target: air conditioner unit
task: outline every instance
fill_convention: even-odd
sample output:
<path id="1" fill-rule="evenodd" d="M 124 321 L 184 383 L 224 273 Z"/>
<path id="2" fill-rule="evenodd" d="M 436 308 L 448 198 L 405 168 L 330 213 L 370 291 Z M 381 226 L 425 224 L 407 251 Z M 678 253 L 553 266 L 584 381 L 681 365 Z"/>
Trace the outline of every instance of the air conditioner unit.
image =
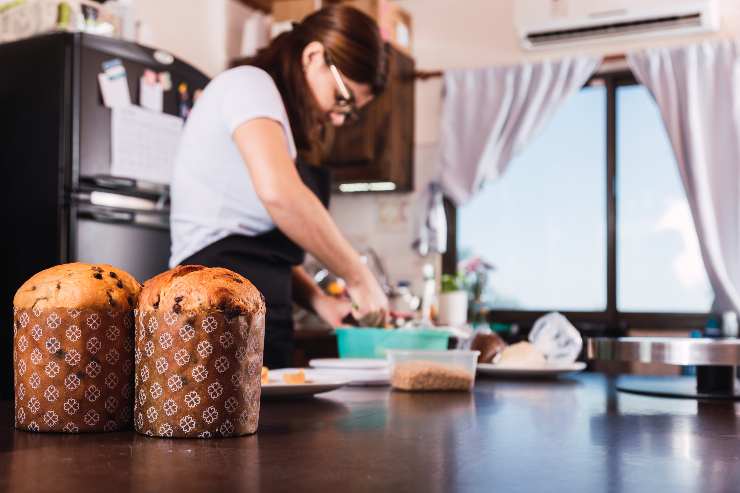
<path id="1" fill-rule="evenodd" d="M 531 49 L 609 41 L 627 38 L 640 38 L 719 31 L 719 2 L 715 0 L 515 0 L 515 22 L 522 46 L 526 49 Z"/>

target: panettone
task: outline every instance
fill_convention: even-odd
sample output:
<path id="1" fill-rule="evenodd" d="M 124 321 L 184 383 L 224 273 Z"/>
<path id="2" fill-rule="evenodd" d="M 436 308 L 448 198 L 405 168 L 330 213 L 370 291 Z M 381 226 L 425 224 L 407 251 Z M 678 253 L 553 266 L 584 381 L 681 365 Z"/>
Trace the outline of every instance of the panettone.
<path id="1" fill-rule="evenodd" d="M 262 295 L 247 279 L 227 269 L 188 265 L 174 268 L 147 281 L 141 293 L 136 314 L 135 357 L 135 427 L 137 431 L 151 436 L 174 437 L 200 437 L 235 436 L 254 433 L 257 429 L 260 397 L 260 381 L 264 336 L 265 303 Z"/>
<path id="2" fill-rule="evenodd" d="M 32 431 L 75 432 L 111 431 L 129 427 L 132 418 L 133 332 L 133 312 L 140 290 L 140 284 L 128 273 L 106 264 L 71 263 L 56 266 L 37 273 L 22 285 L 14 297 L 14 352 L 15 427 Z"/>

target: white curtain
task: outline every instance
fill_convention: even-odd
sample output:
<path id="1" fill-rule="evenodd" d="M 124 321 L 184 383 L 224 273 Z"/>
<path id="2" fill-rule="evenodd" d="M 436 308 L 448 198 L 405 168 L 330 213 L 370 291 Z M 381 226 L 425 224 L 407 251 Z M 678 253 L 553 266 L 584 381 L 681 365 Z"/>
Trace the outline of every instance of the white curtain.
<path id="1" fill-rule="evenodd" d="M 520 65 L 474 69 L 459 69 L 446 71 L 444 77 L 444 97 L 441 126 L 439 168 L 437 177 L 423 195 L 415 246 L 422 255 L 432 251 L 444 252 L 446 232 L 442 207 L 441 193 L 448 196 L 458 205 L 462 205 L 473 197 L 487 180 L 495 179 L 502 174 L 513 157 L 531 141 L 550 119 L 565 100 L 579 90 L 588 80 L 600 63 L 600 57 L 583 56 Z"/>
<path id="2" fill-rule="evenodd" d="M 687 46 L 643 50 L 630 53 L 627 58 L 630 66 L 638 80 L 650 90 L 658 105 L 677 160 L 698 236 L 705 267 L 716 296 L 713 311 L 740 311 L 740 43 L 736 40 L 722 40 Z"/>

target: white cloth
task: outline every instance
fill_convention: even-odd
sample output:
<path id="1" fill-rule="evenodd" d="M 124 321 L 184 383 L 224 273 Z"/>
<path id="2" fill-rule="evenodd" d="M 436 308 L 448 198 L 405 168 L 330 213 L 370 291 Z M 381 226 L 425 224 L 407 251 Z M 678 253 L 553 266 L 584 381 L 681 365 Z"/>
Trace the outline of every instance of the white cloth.
<path id="1" fill-rule="evenodd" d="M 445 194 L 459 205 L 465 203 L 478 191 L 485 181 L 499 177 L 513 157 L 535 137 L 565 100 L 579 90 L 586 82 L 600 63 L 600 58 L 588 56 L 568 58 L 514 66 L 445 71 L 444 80 L 445 93 L 442 115 L 440 150 L 440 183 Z"/>
<path id="2" fill-rule="evenodd" d="M 651 91 L 658 105 L 674 151 L 694 221 L 706 270 L 715 293 L 714 312 L 740 311 L 740 42 L 733 40 L 721 40 L 686 46 L 643 50 L 630 53 L 627 60 L 637 79 Z"/>
<path id="3" fill-rule="evenodd" d="M 255 118 L 268 118 L 279 122 L 284 129 L 287 147 L 291 156 L 295 158 L 296 150 L 286 110 L 279 92 L 270 75 L 257 67 L 243 66 L 223 72 L 209 83 L 193 108 L 186 123 L 174 167 L 172 184 L 171 225 L 172 248 L 169 266 L 174 266 L 205 247 L 231 234 L 254 236 L 274 228 L 274 223 L 256 193 L 246 166 L 231 135 L 242 124 Z"/>
<path id="4" fill-rule="evenodd" d="M 438 176 L 422 195 L 423 202 L 417 220 L 417 235 L 413 246 L 422 256 L 431 251 L 445 252 L 445 242 L 434 242 L 434 238 L 447 237 L 444 210 L 440 217 L 441 194 L 445 195 L 459 206 L 470 200 L 480 189 L 486 180 L 496 179 L 504 172 L 511 159 L 531 141 L 550 119 L 563 102 L 579 90 L 587 81 L 602 60 L 592 55 L 513 66 L 450 70 L 445 72 L 444 79 L 445 92 L 442 114 Z"/>

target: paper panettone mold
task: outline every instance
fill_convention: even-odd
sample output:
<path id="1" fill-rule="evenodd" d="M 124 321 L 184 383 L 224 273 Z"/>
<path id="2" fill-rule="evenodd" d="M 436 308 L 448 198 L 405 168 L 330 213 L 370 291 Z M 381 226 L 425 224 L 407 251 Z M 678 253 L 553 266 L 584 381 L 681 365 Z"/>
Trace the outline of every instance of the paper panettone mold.
<path id="1" fill-rule="evenodd" d="M 133 312 L 141 286 L 130 274 L 109 265 L 73 263 L 52 267 L 36 274 L 23 284 L 14 297 L 13 353 L 14 361 L 15 428 L 32 431 L 77 433 L 121 430 L 129 427 L 132 421 L 134 325 Z"/>
<path id="2" fill-rule="evenodd" d="M 169 437 L 197 437 L 202 438 L 236 436 L 255 433 L 258 425 L 261 384 L 260 380 L 264 338 L 265 303 L 261 294 L 247 279 L 227 269 L 196 266 L 181 266 L 156 276 L 145 283 L 136 313 L 135 354 L 135 391 L 134 422 L 136 431 L 150 436 Z"/>

